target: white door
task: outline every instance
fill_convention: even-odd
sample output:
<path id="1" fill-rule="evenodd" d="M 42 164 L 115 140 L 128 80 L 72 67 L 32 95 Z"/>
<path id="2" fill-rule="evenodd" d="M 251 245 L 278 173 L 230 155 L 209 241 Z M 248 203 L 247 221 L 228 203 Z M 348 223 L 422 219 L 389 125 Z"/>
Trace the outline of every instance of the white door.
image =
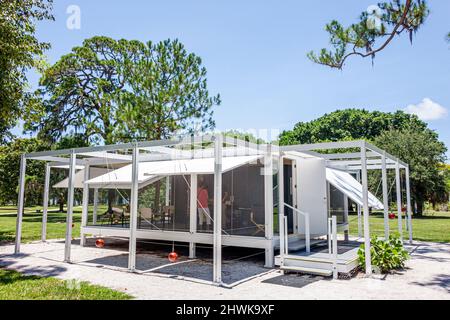
<path id="1" fill-rule="evenodd" d="M 297 208 L 301 211 L 310 213 L 310 233 L 312 237 L 327 235 L 328 232 L 327 227 L 327 189 L 325 160 L 318 158 L 306 158 L 296 157 L 296 176 L 295 180 L 297 193 L 296 200 Z M 303 216 L 298 215 L 298 234 L 305 235 L 305 225 Z"/>

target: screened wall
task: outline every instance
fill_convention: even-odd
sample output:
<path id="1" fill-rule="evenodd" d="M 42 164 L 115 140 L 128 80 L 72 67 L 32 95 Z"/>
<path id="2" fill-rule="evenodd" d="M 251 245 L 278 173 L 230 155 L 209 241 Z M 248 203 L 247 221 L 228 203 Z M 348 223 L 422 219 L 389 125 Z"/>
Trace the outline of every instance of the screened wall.
<path id="1" fill-rule="evenodd" d="M 345 197 L 343 193 L 335 187 L 332 184 L 328 183 L 329 193 L 329 216 L 336 216 L 337 218 L 337 223 L 340 224 L 346 223 L 345 208 Z"/>

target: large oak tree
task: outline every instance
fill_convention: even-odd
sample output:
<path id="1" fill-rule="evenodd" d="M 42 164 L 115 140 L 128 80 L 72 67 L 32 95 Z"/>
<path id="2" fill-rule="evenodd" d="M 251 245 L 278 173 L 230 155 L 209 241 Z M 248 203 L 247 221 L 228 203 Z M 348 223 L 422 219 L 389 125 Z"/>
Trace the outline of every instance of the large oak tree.
<path id="1" fill-rule="evenodd" d="M 40 81 L 40 88 L 36 93 L 39 98 L 28 110 L 25 127 L 27 131 L 39 132 L 39 136 L 56 140 L 68 133 L 82 134 L 93 143 L 112 143 L 167 138 L 178 131 L 206 130 L 215 127 L 212 117 L 213 107 L 220 104 L 220 96 L 210 96 L 207 87 L 206 69 L 202 65 L 200 57 L 188 52 L 180 42 L 168 40 L 157 43 L 123 40 L 116 40 L 106 37 L 94 37 L 84 41 L 82 46 L 73 48 L 72 52 L 64 56 L 56 63 L 46 70 Z"/>

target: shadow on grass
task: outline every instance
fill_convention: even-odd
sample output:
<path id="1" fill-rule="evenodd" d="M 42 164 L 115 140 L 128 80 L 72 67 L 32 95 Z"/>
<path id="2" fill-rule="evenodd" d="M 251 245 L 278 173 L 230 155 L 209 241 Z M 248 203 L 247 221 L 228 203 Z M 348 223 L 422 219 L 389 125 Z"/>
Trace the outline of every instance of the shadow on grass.
<path id="1" fill-rule="evenodd" d="M 20 260 L 29 256 L 30 255 L 25 254 L 21 254 L 17 255 L 13 254 L 4 254 L 0 256 L 0 268 L 7 269 L 13 269 L 18 272 L 22 273 L 26 275 L 40 277 L 49 277 L 56 276 L 66 271 L 67 268 L 60 266 L 48 265 L 50 266 L 31 266 L 23 264 L 20 264 Z M 0 278 L 0 284 L 5 284 L 12 280 L 10 278 L 7 274 L 6 279 L 2 276 Z M 27 280 L 22 277 L 17 277 L 16 281 L 21 280 Z"/>

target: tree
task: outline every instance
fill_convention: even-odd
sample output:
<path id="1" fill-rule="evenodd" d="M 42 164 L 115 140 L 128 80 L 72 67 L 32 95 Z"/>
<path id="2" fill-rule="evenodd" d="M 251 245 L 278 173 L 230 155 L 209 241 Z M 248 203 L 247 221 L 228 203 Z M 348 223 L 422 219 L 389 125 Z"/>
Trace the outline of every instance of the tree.
<path id="1" fill-rule="evenodd" d="M 426 130 L 427 124 L 420 120 L 414 115 L 407 114 L 401 111 L 393 113 L 386 113 L 378 111 L 369 111 L 362 109 L 344 109 L 332 112 L 309 122 L 300 122 L 296 124 L 292 130 L 282 132 L 280 136 L 280 144 L 283 145 L 313 143 L 320 142 L 365 139 L 371 140 L 378 136 L 384 131 L 392 129 L 398 129 L 413 126 L 419 130 Z"/>
<path id="2" fill-rule="evenodd" d="M 24 105 L 28 98 L 27 90 L 28 84 L 26 76 L 26 72 L 32 68 L 36 68 L 40 69 L 42 65 L 42 55 L 49 47 L 50 44 L 38 41 L 35 35 L 36 27 L 36 21 L 47 20 L 54 20 L 51 14 L 52 4 L 52 0 L 2 0 L 0 3 L 0 143 L 4 143 L 13 137 L 9 130 L 15 126 L 22 113 Z"/>
<path id="3" fill-rule="evenodd" d="M 204 130 L 214 127 L 212 116 L 212 107 L 220 104 L 220 96 L 210 97 L 207 87 L 206 70 L 202 65 L 201 59 L 192 53 L 188 53 L 181 42 L 168 40 L 157 43 L 122 40 L 118 41 L 107 37 L 94 37 L 84 41 L 83 46 L 73 48 L 71 53 L 64 56 L 56 63 L 45 71 L 40 81 L 40 87 L 36 94 L 35 104 L 28 109 L 25 127 L 26 131 L 39 132 L 40 136 L 54 140 L 69 132 L 81 134 L 90 142 L 110 144 L 135 140 L 149 140 L 169 137 L 179 130 L 192 131 L 196 129 Z"/>
<path id="4" fill-rule="evenodd" d="M 18 188 L 15 187 L 18 185 L 20 170 L 20 159 L 22 154 L 31 152 L 48 150 L 50 146 L 35 138 L 28 139 L 24 138 L 19 138 L 0 147 L 0 177 L 0 202 L 2 205 L 9 204 L 16 204 L 18 197 Z M 27 160 L 26 185 L 25 184 L 26 194 L 25 200 L 26 205 L 31 205 L 38 198 L 42 200 L 42 190 L 41 186 L 43 185 L 45 170 L 45 162 L 33 160 Z"/>
<path id="5" fill-rule="evenodd" d="M 375 55 L 385 49 L 392 41 L 395 37 L 405 33 L 409 33 L 409 38 L 412 44 L 413 36 L 424 23 L 429 13 L 428 7 L 425 0 L 393 0 L 380 3 L 376 6 L 370 6 L 367 10 L 361 14 L 357 23 L 345 28 L 342 24 L 335 20 L 326 25 L 325 29 L 330 35 L 330 42 L 332 49 L 322 49 L 318 55 L 312 51 L 308 53 L 308 58 L 316 63 L 338 69 L 342 69 L 347 59 L 352 56 L 367 57 L 371 57 L 373 62 Z"/>
<path id="6" fill-rule="evenodd" d="M 446 201 L 446 184 L 445 177 L 440 169 L 441 164 L 445 161 L 445 153 L 447 150 L 444 144 L 437 139 L 436 133 L 430 130 L 425 130 L 409 127 L 409 128 L 389 130 L 382 133 L 374 139 L 374 143 L 379 147 L 396 156 L 408 163 L 410 167 L 410 172 L 412 199 L 415 202 L 414 209 L 415 214 L 422 215 L 425 201 L 429 201 L 433 204 L 440 202 Z"/>
<path id="7" fill-rule="evenodd" d="M 280 145 L 316 143 L 320 142 L 364 139 L 373 142 L 381 148 L 398 157 L 411 165 L 412 196 L 417 204 L 415 213 L 422 214 L 424 201 L 436 202 L 442 195 L 442 187 L 446 184 L 442 183 L 442 175 L 438 174 L 438 165 L 444 161 L 445 145 L 439 141 L 437 133 L 429 129 L 426 124 L 415 116 L 399 111 L 392 113 L 385 113 L 377 111 L 372 112 L 361 109 L 347 109 L 336 111 L 309 122 L 300 122 L 290 131 L 284 131 L 280 137 Z M 378 183 L 379 177 L 370 177 L 372 182 Z"/>

